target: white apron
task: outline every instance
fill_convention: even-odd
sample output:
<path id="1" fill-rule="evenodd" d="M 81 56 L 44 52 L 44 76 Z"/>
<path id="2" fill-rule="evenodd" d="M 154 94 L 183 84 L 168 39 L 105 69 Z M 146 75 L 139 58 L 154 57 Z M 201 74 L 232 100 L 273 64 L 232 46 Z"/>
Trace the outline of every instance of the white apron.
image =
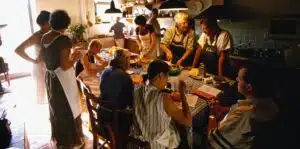
<path id="1" fill-rule="evenodd" d="M 55 71 L 47 70 L 52 73 L 54 72 L 55 74 L 58 78 L 63 89 L 68 102 L 72 112 L 74 120 L 75 119 L 81 114 L 79 113 L 81 113 L 79 100 L 80 98 L 76 81 L 75 71 L 76 70 L 72 67 L 66 70 L 65 71 L 60 68 L 62 67 L 59 67 L 54 70 Z M 59 35 L 53 39 L 49 44 L 44 44 L 45 47 L 47 47 L 53 43 L 57 38 L 61 36 L 62 35 Z M 58 33 L 60 33 L 59 31 Z"/>
<path id="2" fill-rule="evenodd" d="M 148 33 L 145 35 L 139 35 L 139 37 L 141 40 L 142 48 L 143 46 L 142 53 L 140 54 L 144 55 L 143 54 L 148 52 L 150 50 L 151 44 L 151 35 L 152 34 Z M 144 58 L 155 59 L 157 55 L 157 53 L 156 48 L 155 48 Z"/>
<path id="3" fill-rule="evenodd" d="M 63 89 L 66 96 L 72 112 L 73 114 L 74 119 L 75 119 L 79 116 L 81 112 L 80 108 L 79 101 L 80 98 L 76 81 L 75 71 L 73 67 L 72 67 L 65 71 L 60 68 L 62 67 L 58 67 L 58 68 L 54 70 L 54 72 L 58 78 L 61 84 Z"/>

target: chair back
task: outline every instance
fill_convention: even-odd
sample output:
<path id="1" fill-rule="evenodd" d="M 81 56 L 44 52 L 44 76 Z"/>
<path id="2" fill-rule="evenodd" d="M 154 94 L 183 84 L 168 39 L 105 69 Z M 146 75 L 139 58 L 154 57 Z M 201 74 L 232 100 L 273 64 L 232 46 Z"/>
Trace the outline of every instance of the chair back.
<path id="1" fill-rule="evenodd" d="M 88 111 L 90 120 L 90 124 L 92 129 L 92 133 L 94 137 L 94 148 L 98 148 L 96 147 L 100 145 L 100 148 L 103 148 L 105 144 L 109 144 L 112 149 L 116 148 L 114 146 L 116 143 L 115 134 L 111 125 L 106 123 L 102 123 L 102 121 L 99 114 L 99 111 L 109 113 L 109 114 L 113 113 L 113 111 L 104 107 L 99 104 L 99 98 L 98 98 L 94 95 L 91 93 L 91 89 L 83 83 L 83 81 L 79 79 L 81 89 L 83 93 L 85 98 Z M 103 140 L 104 138 L 104 143 L 101 144 L 101 142 L 99 145 L 98 136 L 101 136 Z"/>

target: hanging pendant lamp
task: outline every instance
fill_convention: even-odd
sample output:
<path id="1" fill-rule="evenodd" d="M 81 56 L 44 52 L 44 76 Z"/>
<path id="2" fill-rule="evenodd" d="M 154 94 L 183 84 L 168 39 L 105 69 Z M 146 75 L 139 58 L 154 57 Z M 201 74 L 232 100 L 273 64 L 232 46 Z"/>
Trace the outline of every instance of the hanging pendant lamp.
<path id="1" fill-rule="evenodd" d="M 166 0 L 168 1 L 163 2 L 159 8 L 161 10 L 188 10 L 188 8 L 183 0 Z"/>
<path id="2" fill-rule="evenodd" d="M 113 0 L 112 0 L 110 4 L 110 8 L 106 10 L 105 9 L 105 13 L 122 13 L 120 9 L 115 8 L 115 5 Z"/>

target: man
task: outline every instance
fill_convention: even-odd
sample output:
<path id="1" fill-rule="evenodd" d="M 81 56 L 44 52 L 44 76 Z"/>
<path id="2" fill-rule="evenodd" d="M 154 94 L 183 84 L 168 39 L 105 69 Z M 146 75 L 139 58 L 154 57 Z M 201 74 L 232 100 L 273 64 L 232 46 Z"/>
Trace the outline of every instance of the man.
<path id="1" fill-rule="evenodd" d="M 200 21 L 201 27 L 203 32 L 198 41 L 199 46 L 197 48 L 193 63 L 193 68 L 197 67 L 199 63 L 199 57 L 204 64 L 205 64 L 207 73 L 210 73 L 221 76 L 223 76 L 227 65 L 226 58 L 227 60 L 227 51 L 231 48 L 233 43 L 231 34 L 227 31 L 220 28 L 217 23 L 216 19 L 212 18 L 204 18 Z M 200 57 L 201 54 L 201 59 Z"/>
<path id="2" fill-rule="evenodd" d="M 158 10 L 156 9 L 152 9 L 151 17 L 150 18 L 147 22 L 147 24 L 149 24 L 153 26 L 156 37 L 157 44 L 156 45 L 157 56 L 161 56 L 159 55 L 161 54 L 159 49 L 160 35 L 161 37 L 160 29 L 160 25 L 157 19 L 158 15 Z"/>
<path id="3" fill-rule="evenodd" d="M 173 26 L 167 29 L 161 42 L 160 47 L 163 52 L 164 52 L 165 56 L 165 60 L 170 61 L 174 64 L 186 66 L 190 66 L 192 63 L 192 58 L 188 56 L 192 55 L 194 40 L 194 31 L 188 27 L 188 14 L 184 12 L 180 12 L 176 14 L 174 18 L 175 22 L 175 26 Z"/>
<path id="4" fill-rule="evenodd" d="M 233 105 L 228 113 L 225 117 L 220 123 L 217 128 L 211 131 L 209 135 L 209 144 L 211 148 L 218 149 L 236 148 L 237 149 L 247 149 L 251 148 L 253 142 L 253 138 L 254 124 L 267 122 L 274 119 L 277 115 L 278 109 L 276 105 L 271 98 L 274 97 L 275 89 L 274 77 L 272 77 L 270 69 L 261 68 L 257 67 L 240 68 L 237 79 L 238 83 L 238 91 L 245 96 L 245 100 L 238 100 L 237 104 Z"/>
<path id="5" fill-rule="evenodd" d="M 120 17 L 117 17 L 116 19 L 116 23 L 110 28 L 109 32 L 115 31 L 114 32 L 114 38 L 116 46 L 123 48 L 124 48 L 124 37 L 123 30 L 125 26 L 124 24 L 120 22 Z"/>

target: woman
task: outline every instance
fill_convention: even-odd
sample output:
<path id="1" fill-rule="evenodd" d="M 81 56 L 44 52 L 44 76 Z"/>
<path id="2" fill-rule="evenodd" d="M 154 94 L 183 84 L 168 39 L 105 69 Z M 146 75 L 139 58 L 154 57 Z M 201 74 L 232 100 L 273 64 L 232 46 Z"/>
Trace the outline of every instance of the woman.
<path id="1" fill-rule="evenodd" d="M 106 67 L 108 63 L 104 61 L 101 57 L 97 55 L 100 51 L 102 47 L 102 45 L 99 40 L 95 39 L 89 43 L 89 44 L 87 53 L 83 56 L 81 60 L 79 60 L 76 64 L 76 76 L 77 76 L 84 70 L 89 73 L 94 74 L 95 74 Z M 95 58 L 98 63 L 99 61 L 99 64 L 96 64 L 95 62 Z"/>
<path id="2" fill-rule="evenodd" d="M 36 82 L 37 96 L 37 103 L 40 104 L 47 103 L 46 91 L 45 80 L 45 73 L 46 69 L 44 63 L 42 63 L 36 64 L 38 63 L 25 52 L 25 50 L 29 48 L 27 47 L 35 46 L 35 54 L 38 56 L 40 52 L 41 46 L 40 48 L 40 43 L 42 36 L 50 30 L 49 20 L 50 12 L 46 11 L 41 11 L 36 20 L 36 23 L 40 26 L 40 30 L 36 32 L 18 46 L 15 50 L 16 53 L 24 59 L 35 64 L 33 72 L 33 76 L 34 76 Z"/>
<path id="3" fill-rule="evenodd" d="M 152 25 L 146 24 L 147 19 L 142 15 L 138 16 L 137 16 L 134 21 L 137 26 L 136 30 L 137 40 L 136 39 L 138 46 L 139 44 L 139 49 L 141 53 L 142 57 L 149 59 L 156 59 L 157 55 L 156 42 L 156 35 L 154 31 L 154 29 Z"/>
<path id="4" fill-rule="evenodd" d="M 110 103 L 109 106 L 112 106 L 119 109 L 123 109 L 127 107 L 128 106 L 132 107 L 133 95 L 133 90 L 134 86 L 131 78 L 126 72 L 126 71 L 129 67 L 129 54 L 127 51 L 123 50 L 117 50 L 115 54 L 115 58 L 109 63 L 111 67 L 104 70 L 101 76 L 101 80 L 100 87 L 101 94 L 100 101 L 105 101 L 106 103 Z"/>
<path id="5" fill-rule="evenodd" d="M 171 122 L 171 119 L 175 120 L 178 123 L 185 126 L 192 126 L 192 119 L 191 114 L 188 107 L 184 93 L 185 88 L 185 84 L 183 81 L 179 81 L 179 89 L 180 97 L 183 107 L 181 111 L 175 103 L 174 100 L 176 94 L 168 94 L 163 92 L 168 81 L 168 72 L 170 69 L 168 65 L 164 61 L 156 60 L 149 64 L 148 71 L 149 84 L 143 85 L 136 89 L 134 93 L 134 107 L 133 105 L 134 114 L 133 123 L 131 129 L 131 135 L 136 138 L 149 142 L 152 148 L 157 149 L 174 148 L 178 147 L 180 141 L 179 132 Z M 179 99 L 176 97 L 177 101 Z"/>
<path id="6" fill-rule="evenodd" d="M 42 49 L 38 61 L 43 60 L 45 63 L 47 69 L 46 74 L 46 84 L 48 95 L 50 114 L 50 118 L 52 133 L 52 139 L 57 141 L 57 148 L 66 148 L 66 149 L 83 147 L 80 137 L 81 133 L 81 125 L 79 99 L 79 95 L 77 87 L 76 82 L 75 72 L 73 66 L 75 62 L 79 60 L 81 55 L 79 51 L 75 51 L 74 53 L 70 53 L 72 47 L 71 40 L 67 36 L 63 35 L 70 23 L 70 18 L 66 12 L 62 10 L 56 10 L 51 14 L 50 19 L 50 23 L 52 30 L 43 36 L 41 43 Z"/>

